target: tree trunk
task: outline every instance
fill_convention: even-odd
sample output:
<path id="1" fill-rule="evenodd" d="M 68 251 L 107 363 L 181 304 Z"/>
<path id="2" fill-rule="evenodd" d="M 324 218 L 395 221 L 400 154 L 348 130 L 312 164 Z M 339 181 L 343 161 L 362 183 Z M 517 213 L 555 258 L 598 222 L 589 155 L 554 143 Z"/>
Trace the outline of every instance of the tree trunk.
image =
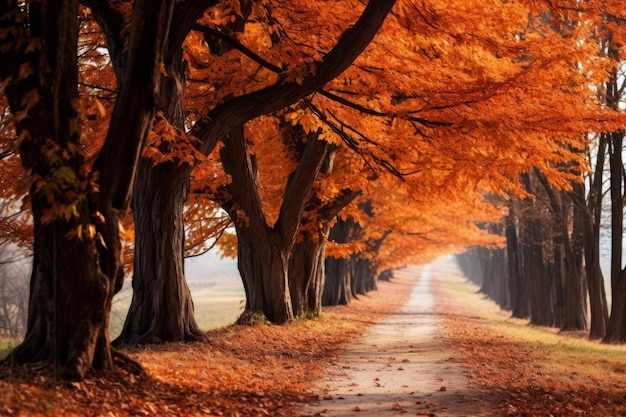
<path id="1" fill-rule="evenodd" d="M 231 176 L 231 184 L 227 187 L 231 198 L 225 202 L 224 207 L 234 221 L 238 236 L 238 263 L 247 297 L 246 311 L 238 321 L 242 322 L 256 313 L 263 313 L 269 321 L 283 323 L 294 319 L 288 280 L 289 256 L 294 245 L 299 226 L 316 177 L 330 148 L 330 144 L 317 138 L 317 134 L 309 133 L 295 170 L 290 176 L 287 182 L 278 218 L 272 228 L 267 225 L 258 190 L 258 182 L 255 162 L 247 149 L 242 125 L 232 131 L 225 143 L 221 153 L 223 166 L 227 174 Z"/>
<path id="2" fill-rule="evenodd" d="M 612 300 L 611 312 L 604 341 L 608 343 L 621 343 L 626 342 L 626 273 L 622 268 L 623 234 L 623 219 L 624 201 L 623 197 L 624 175 L 624 169 L 622 157 L 624 133 L 620 132 L 611 133 L 610 154 L 609 160 L 610 167 L 611 219 L 611 278 Z"/>
<path id="3" fill-rule="evenodd" d="M 135 227 L 135 249 L 132 302 L 121 333 L 113 343 L 123 345 L 131 345 L 170 341 L 192 341 L 205 340 L 206 336 L 199 328 L 195 320 L 193 302 L 184 275 L 184 225 L 182 217 L 188 189 L 189 167 L 167 162 L 154 166 L 150 159 L 142 158 L 139 163 L 137 178 L 135 184 L 135 197 L 132 202 Z"/>
<path id="4" fill-rule="evenodd" d="M 565 255 L 564 264 L 566 272 L 565 279 L 565 292 L 566 296 L 565 319 L 560 330 L 583 330 L 587 329 L 587 319 L 586 292 L 584 286 L 583 251 L 582 243 L 583 241 L 583 227 L 582 222 L 583 210 L 582 206 L 572 204 L 574 197 L 563 198 L 564 202 L 568 200 L 572 218 L 571 237 L 565 239 Z M 584 184 L 572 184 L 573 190 L 567 194 L 578 192 L 580 194 L 584 194 Z M 567 227 L 562 226 L 562 233 L 567 232 Z"/>
<path id="5" fill-rule="evenodd" d="M 562 191 L 555 190 L 548 182 L 544 174 L 536 168 L 535 173 L 549 198 L 551 211 L 553 260 L 556 295 L 555 309 L 557 324 L 562 330 L 586 330 L 585 301 L 583 288 L 582 265 L 582 253 L 580 246 L 582 228 L 580 224 L 580 209 L 572 206 L 573 196 L 569 196 Z M 582 184 L 574 184 L 573 187 L 582 187 Z"/>
<path id="6" fill-rule="evenodd" d="M 289 263 L 289 284 L 294 316 L 299 317 L 314 317 L 320 315 L 322 305 L 321 298 L 323 290 L 324 264 L 324 252 L 326 237 L 322 230 L 316 239 L 310 238 L 306 238 L 300 242 L 296 243 L 292 251 Z"/>
<path id="7" fill-rule="evenodd" d="M 268 228 L 256 228 L 240 224 L 236 225 L 238 245 L 238 266 L 244 285 L 246 296 L 246 310 L 239 319 L 237 323 L 244 324 L 248 322 L 255 313 L 261 313 L 271 322 L 279 324 L 288 322 L 293 320 L 294 316 L 288 284 L 288 266 L 289 250 L 282 245 L 278 233 Z"/>
<path id="8" fill-rule="evenodd" d="M 353 297 L 353 293 L 351 287 L 353 280 L 353 275 L 349 258 L 341 258 L 327 257 L 325 261 L 325 278 L 324 289 L 322 297 L 322 303 L 324 306 L 341 305 L 345 305 L 349 304 Z M 344 243 L 348 242 L 352 219 L 345 220 L 338 218 L 337 221 L 330 231 L 329 239 L 333 242 Z"/>
<path id="9" fill-rule="evenodd" d="M 544 207 L 534 199 L 527 198 L 522 201 L 522 211 L 524 215 L 521 226 L 523 260 L 522 269 L 525 275 L 524 279 L 528 281 L 530 286 L 530 322 L 535 325 L 554 326 L 555 322 L 553 303 L 553 290 L 550 280 L 550 272 L 546 264 L 546 257 L 544 253 L 547 242 L 545 234 L 546 226 L 551 230 L 550 226 L 545 223 L 546 212 Z M 528 174 L 522 174 L 522 180 L 528 192 L 536 192 L 533 182 L 533 178 Z"/>
<path id="10" fill-rule="evenodd" d="M 293 308 L 296 316 L 304 314 L 318 317 L 322 310 L 325 279 L 326 275 L 325 270 L 325 247 L 330 229 L 330 222 L 336 217 L 338 213 L 357 197 L 361 193 L 347 189 L 343 189 L 330 201 L 323 203 L 314 197 L 310 199 L 307 209 L 308 215 L 303 218 L 302 228 L 307 230 L 301 237 L 302 241 L 295 245 L 290 258 L 289 279 Z M 320 173 L 326 175 L 331 171 L 335 148 L 331 146 L 320 169 Z M 309 235 L 316 232 L 315 236 Z"/>
<path id="11" fill-rule="evenodd" d="M 507 245 L 507 253 L 509 280 L 509 289 L 511 300 L 512 317 L 517 318 L 528 318 L 530 314 L 529 307 L 529 290 L 528 281 L 524 279 L 524 275 L 521 266 L 521 253 L 518 236 L 517 217 L 516 211 L 517 201 L 512 199 L 509 203 L 509 213 L 505 220 L 506 230 L 505 230 Z"/>
<path id="12" fill-rule="evenodd" d="M 127 207 L 137 157 L 152 123 L 154 104 L 150 99 L 155 94 L 158 69 L 174 3 L 166 1 L 148 3 L 137 0 L 134 5 L 128 50 L 131 57 L 103 148 L 93 165 L 94 174 L 90 179 L 80 148 L 80 125 L 74 103 L 77 98 L 77 79 L 78 1 L 33 3 L 28 7 L 30 31 L 24 38 L 41 36 L 41 49 L 33 48 L 28 54 L 0 46 L 1 54 L 14 54 L 17 61 L 26 60 L 33 71 L 28 77 L 18 79 L 6 89 L 13 112 L 21 110 L 24 94 L 36 90 L 40 100 L 32 106 L 26 118 L 16 125 L 18 132 L 30 133 L 19 145 L 23 164 L 37 178 L 30 190 L 33 217 L 35 250 L 31 286 L 29 318 L 25 340 L 4 360 L 10 363 L 49 361 L 66 379 L 83 379 L 90 370 L 114 369 L 113 352 L 109 344 L 108 325 L 113 294 L 121 288 L 123 273 L 118 223 Z M 17 12 L 16 3 L 0 3 L 0 15 L 5 16 L 6 6 L 13 6 Z M 4 80 L 7 61 L 3 55 L 0 66 Z M 97 188 L 88 188 L 91 182 L 97 183 Z M 130 95 L 131 83 L 136 90 Z"/>
<path id="13" fill-rule="evenodd" d="M 183 214 L 188 192 L 191 168 L 188 163 L 164 162 L 154 165 L 153 159 L 142 157 L 139 161 L 132 205 L 136 237 L 133 278 L 133 298 L 121 333 L 115 341 L 116 345 L 130 345 L 170 341 L 197 341 L 207 339 L 195 320 L 193 302 L 184 274 L 184 245 L 185 235 Z M 161 76 L 161 97 L 159 107 L 167 121 L 177 129 L 184 131 L 185 114 L 183 100 L 185 79 L 181 48 L 175 48 L 166 58 L 165 65 L 167 76 Z M 172 151 L 165 144 L 161 150 L 165 153 Z"/>
<path id="14" fill-rule="evenodd" d="M 602 204 L 602 185 L 608 134 L 601 134 L 599 141 L 595 169 L 589 192 L 589 198 L 585 203 L 585 192 L 584 187 L 578 187 L 574 189 L 574 205 L 587 207 L 582 215 L 583 239 L 583 247 L 585 263 L 585 269 L 590 305 L 590 339 L 602 339 L 606 334 L 606 327 L 608 320 L 608 310 L 605 291 L 604 279 L 600 265 L 600 235 Z"/>

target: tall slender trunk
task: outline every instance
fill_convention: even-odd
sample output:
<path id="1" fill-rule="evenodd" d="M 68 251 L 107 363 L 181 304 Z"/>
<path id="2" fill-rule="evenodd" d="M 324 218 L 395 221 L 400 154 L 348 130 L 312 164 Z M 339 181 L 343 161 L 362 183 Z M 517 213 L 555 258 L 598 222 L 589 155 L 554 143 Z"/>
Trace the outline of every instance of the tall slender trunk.
<path id="1" fill-rule="evenodd" d="M 546 257 L 544 253 L 546 240 L 545 231 L 546 225 L 544 220 L 545 216 L 545 209 L 535 199 L 527 198 L 521 201 L 524 215 L 521 224 L 521 239 L 523 255 L 523 265 L 524 279 L 529 282 L 530 290 L 530 323 L 536 325 L 553 326 L 555 322 L 552 289 L 550 279 L 550 272 L 546 264 Z M 534 184 L 530 174 L 524 173 L 521 178 L 528 192 L 534 192 Z"/>
<path id="2" fill-rule="evenodd" d="M 521 266 L 522 265 L 521 252 L 518 235 L 517 200 L 511 199 L 509 203 L 509 213 L 505 219 L 507 247 L 507 253 L 509 280 L 509 287 L 511 302 L 512 317 L 517 318 L 528 318 L 530 314 L 529 309 L 529 300 L 528 281 L 524 279 L 524 275 Z"/>
<path id="3" fill-rule="evenodd" d="M 605 291 L 604 279 L 600 265 L 600 234 L 603 190 L 602 189 L 603 175 L 608 138 L 608 134 L 601 134 L 599 140 L 594 174 L 590 183 L 588 199 L 585 203 L 585 192 L 584 187 L 575 187 L 574 192 L 575 204 L 586 207 L 586 210 L 582 213 L 583 245 L 585 268 L 590 305 L 590 339 L 600 339 L 605 336 L 608 319 L 608 310 Z"/>
<path id="4" fill-rule="evenodd" d="M 562 191 L 555 190 L 548 182 L 544 174 L 536 169 L 535 173 L 549 198 L 551 212 L 553 258 L 556 295 L 555 309 L 556 317 L 556 324 L 563 330 L 586 330 L 585 301 L 583 288 L 581 240 L 580 213 L 578 207 L 572 207 L 573 197 Z M 580 186 L 574 183 L 573 187 Z"/>
<path id="5" fill-rule="evenodd" d="M 620 132 L 615 132 L 610 135 L 610 155 L 609 159 L 610 165 L 611 223 L 611 277 L 612 299 L 611 313 L 604 342 L 618 342 L 622 343 L 626 341 L 626 273 L 622 268 L 623 234 L 623 217 L 624 203 L 622 186 L 624 186 L 624 169 L 622 155 L 624 134 Z"/>

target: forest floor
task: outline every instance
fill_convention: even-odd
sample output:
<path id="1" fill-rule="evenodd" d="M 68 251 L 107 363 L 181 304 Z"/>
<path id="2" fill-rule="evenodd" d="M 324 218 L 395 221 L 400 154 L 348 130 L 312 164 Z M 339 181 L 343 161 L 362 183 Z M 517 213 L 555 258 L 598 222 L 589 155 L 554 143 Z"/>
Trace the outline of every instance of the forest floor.
<path id="1" fill-rule="evenodd" d="M 48 368 L 37 365 L 20 368 L 0 368 L 0 416 L 312 416 L 418 415 L 437 416 L 613 416 L 626 415 L 626 347 L 608 346 L 587 340 L 582 333 L 560 333 L 553 329 L 532 327 L 522 320 L 515 320 L 477 292 L 477 287 L 467 283 L 450 260 L 440 260 L 424 268 L 412 267 L 396 274 L 391 282 L 379 282 L 379 289 L 346 306 L 328 308 L 322 318 L 285 325 L 232 326 L 209 331 L 209 343 L 148 345 L 127 352 L 146 367 L 146 375 L 136 376 L 121 372 L 114 375 L 95 375 L 81 383 L 57 382 Z"/>

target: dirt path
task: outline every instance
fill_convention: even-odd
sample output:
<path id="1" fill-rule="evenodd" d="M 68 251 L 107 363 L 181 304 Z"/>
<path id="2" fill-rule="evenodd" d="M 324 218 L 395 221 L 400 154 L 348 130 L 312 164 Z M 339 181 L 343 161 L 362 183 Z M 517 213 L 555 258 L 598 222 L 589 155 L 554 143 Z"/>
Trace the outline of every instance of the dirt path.
<path id="1" fill-rule="evenodd" d="M 409 267 L 395 273 L 393 281 L 416 282 L 409 300 L 401 310 L 384 321 L 373 326 L 329 364 L 325 370 L 326 377 L 317 383 L 315 389 L 320 398 L 320 402 L 306 405 L 295 414 L 301 416 L 394 416 L 399 415 L 456 416 L 491 416 L 496 415 L 488 403 L 486 394 L 471 387 L 462 366 L 457 363 L 445 337 L 441 332 L 436 313 L 435 302 L 430 290 L 432 281 L 446 278 L 446 271 L 453 267 L 451 260 L 442 259 L 423 267 Z"/>

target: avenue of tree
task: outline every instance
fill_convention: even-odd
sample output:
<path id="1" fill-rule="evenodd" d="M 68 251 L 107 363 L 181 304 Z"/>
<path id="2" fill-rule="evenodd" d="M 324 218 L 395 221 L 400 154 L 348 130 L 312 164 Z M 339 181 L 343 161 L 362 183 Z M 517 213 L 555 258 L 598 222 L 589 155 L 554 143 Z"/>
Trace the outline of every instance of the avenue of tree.
<path id="1" fill-rule="evenodd" d="M 68 379 L 84 379 L 91 371 L 126 366 L 139 372 L 140 366 L 113 347 L 167 341 L 197 341 L 206 337 L 195 321 L 192 298 L 184 276 L 183 257 L 207 250 L 216 242 L 224 254 L 236 256 L 246 295 L 245 310 L 238 322 L 249 323 L 261 316 L 277 324 L 320 314 L 323 305 L 342 304 L 376 288 L 376 279 L 389 279 L 394 268 L 471 248 L 458 258 L 468 275 L 482 282 L 482 289 L 518 317 L 529 317 L 532 323 L 571 329 L 590 329 L 591 336 L 611 342 L 626 342 L 626 270 L 622 270 L 623 165 L 622 60 L 626 18 L 617 2 L 533 2 L 409 0 L 330 1 L 270 0 L 133 1 L 79 0 L 65 2 L 0 0 L 0 153 L 3 217 L 0 221 L 2 238 L 33 253 L 26 338 L 3 362 L 8 365 L 46 361 Z M 602 206 L 608 188 L 611 202 L 611 310 L 609 314 L 599 261 Z M 108 330 L 111 299 L 131 272 L 134 295 L 121 335 L 111 342 Z M 607 159 L 610 188 L 603 185 Z"/>

